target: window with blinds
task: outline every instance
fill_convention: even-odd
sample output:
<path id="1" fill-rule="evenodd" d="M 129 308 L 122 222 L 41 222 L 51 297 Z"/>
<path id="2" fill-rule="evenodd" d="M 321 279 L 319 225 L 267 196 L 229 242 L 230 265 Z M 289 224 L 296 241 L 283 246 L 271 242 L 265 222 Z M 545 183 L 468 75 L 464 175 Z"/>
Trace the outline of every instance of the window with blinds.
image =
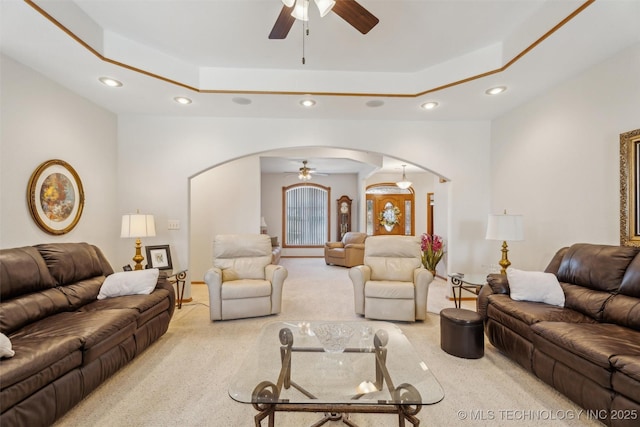
<path id="1" fill-rule="evenodd" d="M 329 237 L 329 206 L 330 188 L 314 184 L 305 183 L 283 188 L 284 192 L 284 211 L 285 215 L 284 234 L 284 246 L 291 246 L 308 247 L 323 246 Z"/>

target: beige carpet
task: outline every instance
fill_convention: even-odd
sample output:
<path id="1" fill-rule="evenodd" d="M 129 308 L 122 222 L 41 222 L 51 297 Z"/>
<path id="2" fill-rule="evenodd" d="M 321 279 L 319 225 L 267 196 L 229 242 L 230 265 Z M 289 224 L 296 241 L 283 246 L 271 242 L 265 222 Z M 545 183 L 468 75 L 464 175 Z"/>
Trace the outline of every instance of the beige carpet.
<path id="1" fill-rule="evenodd" d="M 207 286 L 194 284 L 192 293 L 194 301 L 177 310 L 167 333 L 146 351 L 108 380 L 55 425 L 64 426 L 253 426 L 255 411 L 251 405 L 236 402 L 228 396 L 227 387 L 262 325 L 275 320 L 362 320 L 353 313 L 353 292 L 347 269 L 324 265 L 324 259 L 282 259 L 282 263 L 289 271 L 289 277 L 285 283 L 282 314 L 275 316 L 212 323 L 209 318 Z M 601 426 L 598 422 L 591 420 L 573 403 L 504 357 L 487 343 L 483 359 L 471 360 L 456 358 L 442 351 L 439 346 L 439 318 L 436 313 L 423 322 L 398 324 L 440 382 L 445 392 L 445 398 L 438 404 L 423 407 L 418 416 L 423 426 Z M 430 287 L 428 309 L 432 314 L 454 305 L 446 297 L 446 283 L 438 278 Z M 319 414 L 277 413 L 275 425 L 289 427 L 309 426 L 319 419 Z M 351 417 L 360 427 L 397 426 L 397 417 L 390 415 L 356 414 Z M 345 425 L 337 422 L 328 422 L 326 426 Z M 475 305 L 470 301 L 464 304 L 471 309 Z"/>

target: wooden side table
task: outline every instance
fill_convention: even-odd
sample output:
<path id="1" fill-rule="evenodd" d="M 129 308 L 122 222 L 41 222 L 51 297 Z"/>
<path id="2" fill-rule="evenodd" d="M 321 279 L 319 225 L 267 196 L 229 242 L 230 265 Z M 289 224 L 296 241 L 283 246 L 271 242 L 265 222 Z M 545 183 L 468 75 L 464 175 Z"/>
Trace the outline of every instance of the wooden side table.
<path id="1" fill-rule="evenodd" d="M 176 286 L 176 305 L 178 309 L 181 309 L 183 299 L 184 295 L 184 290 L 186 286 L 186 282 L 187 270 L 182 270 L 175 273 L 171 274 L 167 276 L 167 280 L 173 285 L 174 283 Z"/>

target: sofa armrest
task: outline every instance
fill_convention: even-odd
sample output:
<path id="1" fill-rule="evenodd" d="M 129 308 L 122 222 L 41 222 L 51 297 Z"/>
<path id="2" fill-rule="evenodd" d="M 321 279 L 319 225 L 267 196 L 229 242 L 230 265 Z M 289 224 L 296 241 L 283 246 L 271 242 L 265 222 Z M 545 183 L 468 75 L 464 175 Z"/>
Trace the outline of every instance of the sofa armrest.
<path id="1" fill-rule="evenodd" d="M 176 292 L 173 286 L 168 280 L 166 274 L 160 274 L 157 281 L 155 289 L 166 289 L 169 293 L 170 306 L 169 311 L 170 316 L 172 317 L 175 309 L 176 303 Z"/>
<path id="2" fill-rule="evenodd" d="M 359 249 L 364 250 L 365 245 L 363 244 L 365 243 L 350 243 L 345 245 L 345 249 Z"/>
<path id="3" fill-rule="evenodd" d="M 344 247 L 343 243 L 341 242 L 326 242 L 325 245 L 326 248 L 340 248 Z"/>
<path id="4" fill-rule="evenodd" d="M 487 277 L 487 281 L 493 292 L 497 294 L 505 294 L 510 295 L 510 290 L 508 280 L 506 274 L 489 274 Z"/>

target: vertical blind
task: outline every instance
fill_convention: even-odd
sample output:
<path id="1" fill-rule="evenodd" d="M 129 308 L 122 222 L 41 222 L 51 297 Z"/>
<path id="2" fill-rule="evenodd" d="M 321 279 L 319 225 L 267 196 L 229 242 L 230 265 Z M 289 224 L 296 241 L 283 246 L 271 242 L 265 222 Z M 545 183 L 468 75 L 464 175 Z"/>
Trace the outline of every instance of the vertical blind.
<path id="1" fill-rule="evenodd" d="M 285 191 L 285 209 L 286 213 L 285 222 L 285 242 L 287 246 L 322 246 L 326 242 L 328 234 L 328 190 L 314 186 L 296 186 Z"/>

